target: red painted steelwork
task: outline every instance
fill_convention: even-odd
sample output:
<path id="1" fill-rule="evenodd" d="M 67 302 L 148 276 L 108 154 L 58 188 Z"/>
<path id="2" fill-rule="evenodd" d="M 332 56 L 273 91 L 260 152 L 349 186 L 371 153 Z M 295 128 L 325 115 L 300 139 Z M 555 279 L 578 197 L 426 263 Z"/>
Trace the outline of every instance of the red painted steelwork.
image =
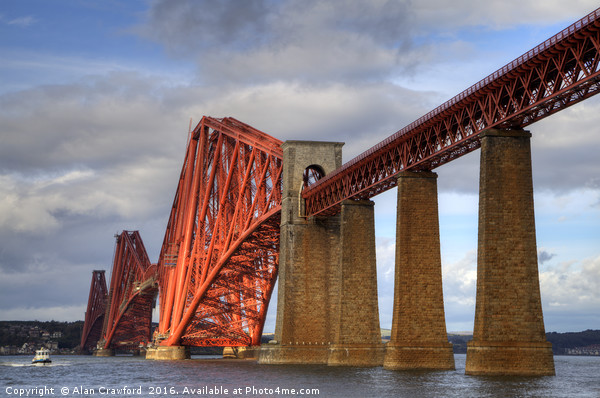
<path id="1" fill-rule="evenodd" d="M 219 119 L 204 117 L 191 133 L 158 264 L 159 283 L 160 321 L 154 340 L 163 345 L 220 346 L 246 346 L 259 344 L 267 308 L 277 274 L 279 250 L 279 229 L 281 202 L 282 142 L 232 118 Z"/>
<path id="2" fill-rule="evenodd" d="M 344 165 L 339 169 L 304 190 L 303 195 L 306 201 L 306 215 L 330 215 L 338 212 L 341 202 L 346 199 L 368 199 L 397 185 L 395 175 L 402 170 L 430 170 L 480 147 L 478 134 L 486 128 L 522 128 L 600 92 L 600 8 L 582 19 L 515 60 Z"/>
<path id="3" fill-rule="evenodd" d="M 101 337 L 108 296 L 107 287 L 104 270 L 94 270 L 93 272 L 89 296 L 87 310 L 85 314 L 85 319 L 82 333 L 82 337 L 80 347 L 83 352 L 94 350 Z"/>
<path id="4" fill-rule="evenodd" d="M 156 275 L 157 271 L 156 264 L 151 264 L 138 231 L 123 231 L 117 238 L 108 301 L 100 346 L 105 349 L 111 348 L 136 349 L 140 344 L 149 342 L 151 335 L 152 310 L 157 293 Z"/>

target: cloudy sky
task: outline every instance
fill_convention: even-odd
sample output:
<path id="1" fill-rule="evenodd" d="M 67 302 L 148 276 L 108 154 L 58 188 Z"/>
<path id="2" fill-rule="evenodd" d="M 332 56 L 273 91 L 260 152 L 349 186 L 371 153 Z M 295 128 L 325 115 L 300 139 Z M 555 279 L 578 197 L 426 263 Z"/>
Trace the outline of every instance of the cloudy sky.
<path id="1" fill-rule="evenodd" d="M 438 0 L 243 0 L 95 0 L 1 0 L 0 5 L 0 297 L 0 320 L 83 320 L 92 270 L 111 268 L 115 235 L 124 229 L 140 231 L 152 262 L 157 260 L 183 158 L 190 119 L 195 123 L 203 116 L 233 116 L 279 139 L 346 141 L 343 160 L 349 160 L 598 7 L 594 0 L 503 0 L 446 2 Z M 600 328 L 600 96 L 531 126 L 537 237 L 542 298 L 547 331 L 576 331 Z M 437 169 L 446 316 L 449 331 L 472 330 L 475 299 L 479 152 L 475 152 Z M 395 190 L 375 198 L 381 326 L 389 329 L 392 318 Z M 266 331 L 274 330 L 275 299 L 270 308 Z"/>

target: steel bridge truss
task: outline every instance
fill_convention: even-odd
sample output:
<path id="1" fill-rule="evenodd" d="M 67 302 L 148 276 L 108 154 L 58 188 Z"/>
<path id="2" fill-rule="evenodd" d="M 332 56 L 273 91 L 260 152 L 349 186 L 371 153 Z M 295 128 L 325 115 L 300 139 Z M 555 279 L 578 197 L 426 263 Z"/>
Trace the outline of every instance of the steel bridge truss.
<path id="1" fill-rule="evenodd" d="M 330 215 L 338 212 L 342 201 L 346 199 L 367 199 L 396 186 L 396 173 L 405 170 L 430 170 L 476 149 L 480 146 L 478 135 L 482 130 L 491 128 L 510 129 L 520 129 L 596 94 L 600 89 L 600 8 L 585 17 L 476 84 L 347 163 L 333 173 L 320 180 L 303 191 L 303 196 L 306 202 L 306 216 L 317 215 Z"/>
<path id="2" fill-rule="evenodd" d="M 219 119 L 204 117 L 190 134 L 184 162 L 158 263 L 160 318 L 159 328 L 155 333 L 155 341 L 163 345 L 212 346 L 246 346 L 259 345 L 268 305 L 277 274 L 279 255 L 279 228 L 281 204 L 282 142 L 232 118 Z"/>
<path id="3" fill-rule="evenodd" d="M 151 264 L 142 240 L 138 231 L 123 231 L 116 239 L 116 246 L 111 278 L 111 282 L 103 328 L 102 337 L 99 343 L 101 349 L 137 349 L 140 345 L 150 341 L 151 335 L 152 310 L 155 302 L 158 287 L 156 281 L 156 264 Z"/>
<path id="4" fill-rule="evenodd" d="M 107 303 L 108 293 L 104 270 L 93 270 L 87 309 L 85 314 L 85 318 L 80 347 L 83 352 L 89 352 L 96 348 L 96 346 L 101 337 L 104 319 Z"/>

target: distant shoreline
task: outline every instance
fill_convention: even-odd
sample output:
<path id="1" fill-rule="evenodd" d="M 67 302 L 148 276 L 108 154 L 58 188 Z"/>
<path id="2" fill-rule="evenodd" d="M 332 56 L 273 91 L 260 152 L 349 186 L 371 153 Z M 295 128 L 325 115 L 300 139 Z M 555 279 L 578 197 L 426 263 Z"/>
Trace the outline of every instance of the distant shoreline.
<path id="1" fill-rule="evenodd" d="M 0 355 L 31 355 L 37 348 L 44 346 L 51 349 L 54 354 L 63 355 L 70 355 L 79 354 L 79 348 L 83 326 L 83 321 L 68 322 L 48 321 L 0 321 Z M 600 356 L 600 330 L 586 330 L 579 332 L 567 332 L 563 333 L 553 332 L 546 333 L 546 338 L 552 345 L 554 355 L 581 356 Z M 472 331 L 448 332 L 448 339 L 453 345 L 453 352 L 462 354 L 466 353 L 467 344 L 472 338 Z M 382 342 L 390 341 L 391 329 L 381 329 Z M 263 333 L 262 343 L 267 343 L 274 338 L 274 333 Z"/>

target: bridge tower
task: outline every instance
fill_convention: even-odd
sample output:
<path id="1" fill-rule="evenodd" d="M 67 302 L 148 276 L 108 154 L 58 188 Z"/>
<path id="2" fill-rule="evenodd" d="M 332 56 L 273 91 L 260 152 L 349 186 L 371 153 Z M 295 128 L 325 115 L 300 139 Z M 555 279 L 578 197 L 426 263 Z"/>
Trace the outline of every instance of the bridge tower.
<path id="1" fill-rule="evenodd" d="M 228 352 L 245 357 L 253 356 L 260 345 L 267 309 L 277 276 L 279 257 L 279 230 L 281 207 L 282 142 L 234 118 L 214 118 L 205 115 L 190 134 L 187 148 L 157 267 L 160 298 L 160 322 L 153 335 L 153 346 L 147 350 L 146 358 L 160 360 L 183 359 L 190 357 L 189 347 L 228 347 Z"/>
<path id="2" fill-rule="evenodd" d="M 85 318 L 80 347 L 82 353 L 93 352 L 97 344 L 101 337 L 108 296 L 108 292 L 104 270 L 94 270 L 92 274 L 92 279 L 91 283 L 87 309 L 85 313 Z"/>
<path id="3" fill-rule="evenodd" d="M 108 294 L 102 329 L 101 337 L 94 355 L 99 356 L 113 356 L 116 350 L 127 350 L 135 353 L 139 352 L 139 346 L 149 342 L 151 333 L 152 311 L 154 307 L 157 288 L 155 281 L 156 271 L 156 265 L 151 263 L 140 235 L 138 231 L 124 231 L 116 236 L 115 254 L 112 269 L 110 287 Z"/>
<path id="4" fill-rule="evenodd" d="M 288 141 L 283 144 L 283 190 L 280 233 L 281 240 L 277 313 L 275 339 L 261 348 L 259 362 L 265 364 L 283 364 L 287 363 L 372 366 L 382 365 L 383 349 L 380 338 L 375 265 L 375 253 L 373 201 L 344 201 L 340 214 L 328 217 L 303 217 L 304 201 L 301 196 L 303 187 L 341 166 L 343 144 L 334 142 Z"/>

